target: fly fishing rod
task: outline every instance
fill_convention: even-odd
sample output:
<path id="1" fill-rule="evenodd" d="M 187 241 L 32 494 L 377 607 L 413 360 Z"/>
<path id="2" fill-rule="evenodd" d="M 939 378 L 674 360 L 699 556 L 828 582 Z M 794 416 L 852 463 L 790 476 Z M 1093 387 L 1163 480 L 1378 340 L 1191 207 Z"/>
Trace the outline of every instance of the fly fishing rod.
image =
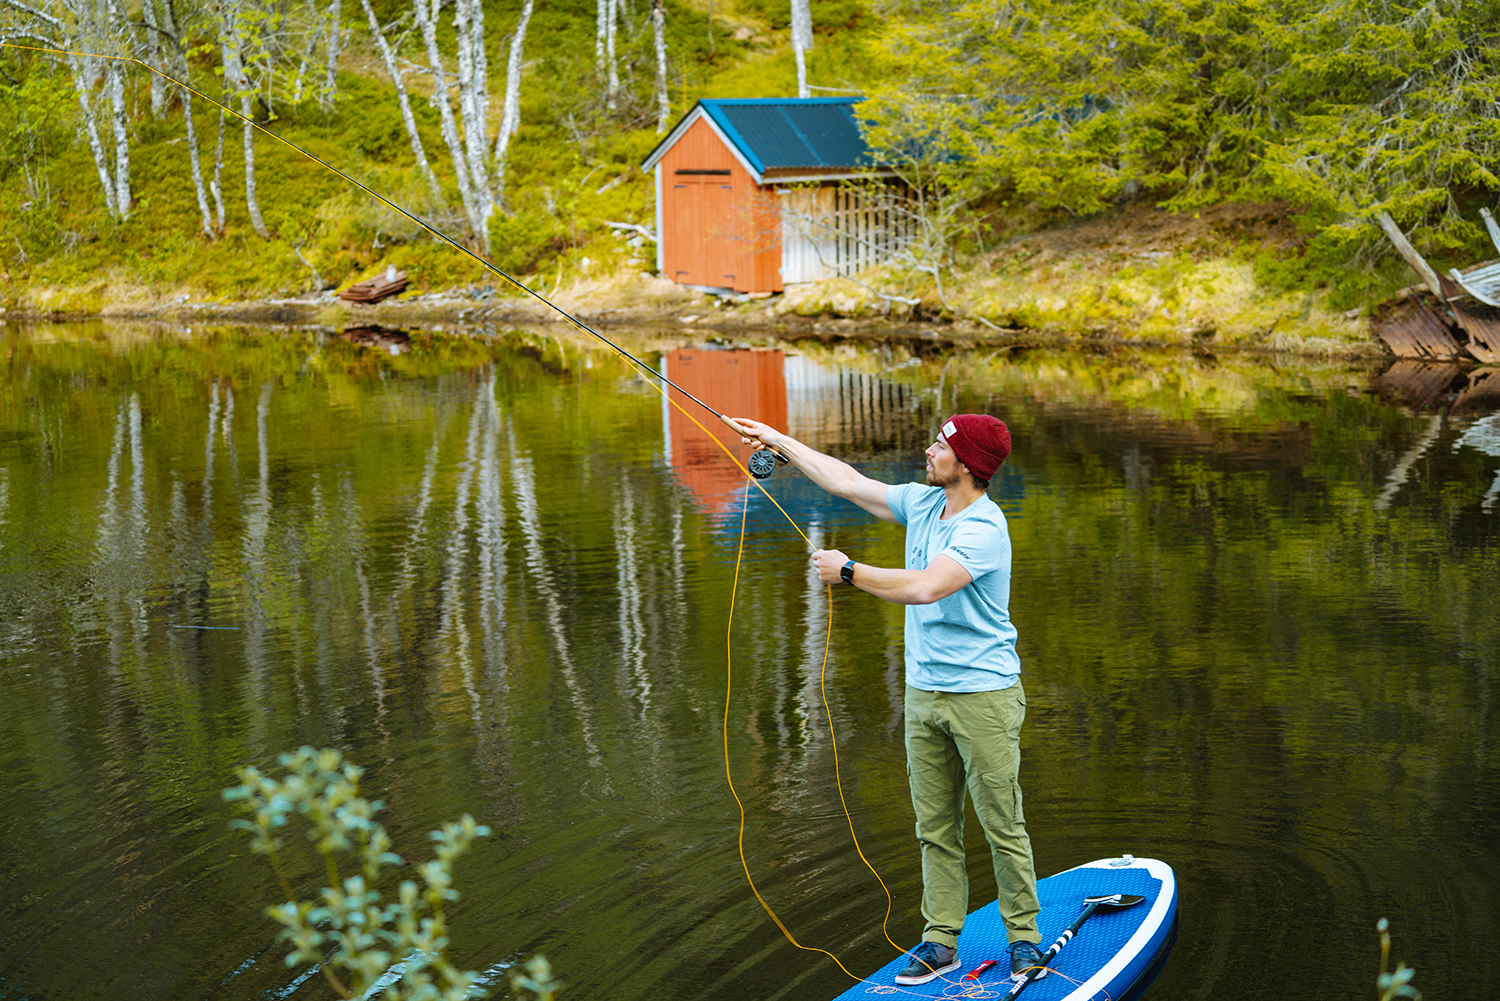
<path id="1" fill-rule="evenodd" d="M 550 308 L 580 330 L 593 336 L 646 373 L 675 390 L 710 413 L 736 434 L 746 437 L 746 431 L 732 420 L 674 382 L 537 291 L 532 289 L 488 260 L 420 217 L 302 147 L 202 93 L 165 72 L 136 57 L 99 54 L 4 42 L 0 46 L 27 51 L 115 60 L 134 63 L 245 122 L 264 134 L 329 170 L 395 211 L 512 285 Z M 788 460 L 779 452 L 767 448 L 753 452 L 748 463 L 748 471 L 755 479 L 765 479 L 773 474 L 778 463 L 786 464 Z"/>

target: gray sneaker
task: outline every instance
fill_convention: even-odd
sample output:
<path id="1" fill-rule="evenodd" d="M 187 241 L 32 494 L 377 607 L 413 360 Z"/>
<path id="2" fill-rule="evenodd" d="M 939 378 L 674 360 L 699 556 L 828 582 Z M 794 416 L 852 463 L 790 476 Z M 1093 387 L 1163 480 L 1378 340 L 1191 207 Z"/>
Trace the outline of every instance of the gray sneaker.
<path id="1" fill-rule="evenodd" d="M 956 948 L 948 947 L 935 942 L 923 941 L 917 947 L 910 951 L 911 962 L 894 977 L 896 985 L 912 986 L 926 983 L 949 971 L 956 969 L 960 964 L 959 958 Z"/>
<path id="2" fill-rule="evenodd" d="M 1038 980 L 1046 976 L 1046 969 L 1042 964 L 1042 956 L 1036 944 L 1025 940 L 1018 940 L 1010 944 L 1009 948 L 1011 956 L 1011 980 L 1017 982 L 1023 980 L 1032 969 L 1040 968 L 1034 979 Z"/>

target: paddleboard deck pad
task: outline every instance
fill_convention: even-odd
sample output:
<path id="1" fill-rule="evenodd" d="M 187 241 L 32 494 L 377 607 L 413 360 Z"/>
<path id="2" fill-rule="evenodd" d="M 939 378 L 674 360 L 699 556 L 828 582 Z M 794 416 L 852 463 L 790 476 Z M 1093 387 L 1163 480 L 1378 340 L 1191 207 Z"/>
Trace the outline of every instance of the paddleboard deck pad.
<path id="1" fill-rule="evenodd" d="M 1139 996 L 1154 978 L 1175 940 L 1177 893 L 1174 870 L 1162 861 L 1125 856 L 1088 863 L 1038 881 L 1040 949 L 1044 953 L 1083 910 L 1085 897 L 1118 894 L 1138 894 L 1146 900 L 1131 907 L 1097 910 L 1049 965 L 1049 974 L 1033 981 L 1020 996 L 1025 1001 L 1126 1001 Z M 996 902 L 968 914 L 958 944 L 960 967 L 920 986 L 896 986 L 894 977 L 910 960 L 904 953 L 839 997 L 836 1001 L 868 1001 L 873 996 L 952 998 L 1002 998 L 1010 992 L 1008 942 Z M 991 959 L 1000 961 L 976 981 L 963 979 L 965 974 Z"/>

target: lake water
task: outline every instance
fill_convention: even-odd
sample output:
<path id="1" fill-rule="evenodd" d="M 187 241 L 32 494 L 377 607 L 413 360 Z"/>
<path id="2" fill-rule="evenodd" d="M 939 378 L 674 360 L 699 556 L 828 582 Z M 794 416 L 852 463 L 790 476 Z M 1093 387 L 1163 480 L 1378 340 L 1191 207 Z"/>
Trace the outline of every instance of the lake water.
<path id="1" fill-rule="evenodd" d="M 299 330 L 9 325 L 0 400 L 0 999 L 259 999 L 331 997 L 321 979 L 287 968 L 264 907 L 282 898 L 219 794 L 245 762 L 266 768 L 298 745 L 336 746 L 367 769 L 363 783 L 407 859 L 428 858 L 427 832 L 467 811 L 494 831 L 459 862 L 452 958 L 501 982 L 508 965 L 539 951 L 551 961 L 569 999 L 829 999 L 852 984 L 827 957 L 791 946 L 746 885 L 725 758 L 744 806 L 743 853 L 758 888 L 796 937 L 867 973 L 889 961 L 883 891 L 853 848 L 834 766 L 862 849 L 895 899 L 888 934 L 907 946 L 920 938 L 919 875 L 901 743 L 900 609 L 813 581 L 799 533 L 690 422 L 608 348 L 551 331 L 369 333 L 352 339 Z M 1016 451 L 990 488 L 1009 518 L 1016 552 L 1013 608 L 1029 697 L 1022 779 L 1039 874 L 1127 851 L 1173 864 L 1182 889 L 1180 938 L 1152 998 L 1370 998 L 1382 916 L 1428 999 L 1492 998 L 1500 937 L 1500 405 L 1481 373 L 1385 372 L 1385 363 L 1157 354 L 975 351 L 949 357 L 805 344 L 758 351 L 705 350 L 677 332 L 613 335 L 719 407 L 786 422 L 793 433 L 885 480 L 915 480 L 936 422 L 954 410 L 989 410 L 1011 423 Z M 785 468 L 764 485 L 808 537 L 877 565 L 899 563 L 901 532 L 826 497 Z M 977 825 L 969 824 L 975 907 L 992 887 Z"/>

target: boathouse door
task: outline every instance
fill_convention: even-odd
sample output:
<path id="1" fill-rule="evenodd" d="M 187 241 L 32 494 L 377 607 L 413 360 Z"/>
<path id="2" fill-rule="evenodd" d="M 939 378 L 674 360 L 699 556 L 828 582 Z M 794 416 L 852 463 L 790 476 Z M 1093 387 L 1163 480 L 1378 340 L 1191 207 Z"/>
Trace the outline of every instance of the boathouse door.
<path id="1" fill-rule="evenodd" d="M 668 243 L 668 269 L 673 280 L 679 283 L 718 287 L 737 288 L 740 241 L 735 231 L 736 199 L 734 180 L 729 170 L 685 174 L 678 174 L 672 178 L 675 231 Z"/>

